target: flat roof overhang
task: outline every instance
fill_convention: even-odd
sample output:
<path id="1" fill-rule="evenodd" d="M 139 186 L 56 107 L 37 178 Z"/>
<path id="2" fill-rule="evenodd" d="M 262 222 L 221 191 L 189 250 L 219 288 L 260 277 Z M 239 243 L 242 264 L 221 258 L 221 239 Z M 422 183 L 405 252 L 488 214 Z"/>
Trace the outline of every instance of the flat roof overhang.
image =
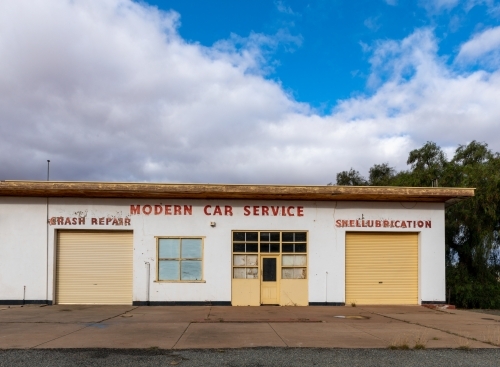
<path id="1" fill-rule="evenodd" d="M 274 200 L 329 201 L 367 201 L 390 202 L 442 202 L 449 205 L 461 200 L 474 196 L 474 188 L 422 187 L 360 186 L 320 186 L 298 185 L 264 185 L 242 184 L 193 184 L 159 183 L 91 182 L 33 181 L 21 181 L 8 180 L 0 182 L 0 196 L 21 197 L 67 197 L 90 198 L 141 198 L 176 199 L 231 199 Z"/>

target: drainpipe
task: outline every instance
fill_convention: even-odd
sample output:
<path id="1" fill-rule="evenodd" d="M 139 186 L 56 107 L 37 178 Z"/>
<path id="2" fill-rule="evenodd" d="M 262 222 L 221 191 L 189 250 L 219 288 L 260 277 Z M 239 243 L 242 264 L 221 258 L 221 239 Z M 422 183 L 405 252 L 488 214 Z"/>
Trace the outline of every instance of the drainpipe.
<path id="1" fill-rule="evenodd" d="M 147 306 L 150 306 L 150 264 L 149 262 L 145 262 L 145 263 L 147 267 Z"/>
<path id="2" fill-rule="evenodd" d="M 325 305 L 329 304 L 328 303 L 328 272 L 326 272 L 325 277 L 326 281 L 325 292 Z"/>

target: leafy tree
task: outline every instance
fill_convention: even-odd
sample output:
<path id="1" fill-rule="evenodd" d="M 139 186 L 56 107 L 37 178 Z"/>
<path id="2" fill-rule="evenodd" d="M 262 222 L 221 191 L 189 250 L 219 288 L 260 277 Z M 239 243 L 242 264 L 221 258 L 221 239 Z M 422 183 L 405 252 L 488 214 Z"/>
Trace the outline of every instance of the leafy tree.
<path id="1" fill-rule="evenodd" d="M 500 308 L 500 262 L 498 256 L 500 248 L 500 156 L 491 152 L 486 144 L 474 141 L 467 145 L 462 145 L 458 147 L 446 173 L 447 180 L 451 186 L 468 187 L 476 187 L 475 197 L 463 201 L 448 208 L 446 212 L 447 277 L 448 286 L 451 290 L 452 299 L 458 305 L 464 307 Z"/>
<path id="2" fill-rule="evenodd" d="M 500 155 L 489 150 L 487 144 L 473 141 L 466 145 L 459 145 L 452 159 L 448 160 L 441 148 L 432 142 L 428 142 L 421 147 L 410 152 L 407 162 L 410 166 L 410 170 L 397 172 L 387 163 L 375 164 L 369 171 L 368 181 L 357 171 L 353 169 L 337 174 L 337 184 L 350 185 L 382 185 L 424 187 L 437 185 L 451 187 L 476 187 L 476 196 L 450 206 L 446 210 L 446 256 L 447 288 L 451 297 L 451 302 L 461 307 L 500 308 Z"/>
<path id="3" fill-rule="evenodd" d="M 448 163 L 446 159 L 446 156 L 442 150 L 434 142 L 427 142 L 422 148 L 413 150 L 410 153 L 407 162 L 407 164 L 411 165 L 411 175 L 414 182 L 414 186 L 432 186 L 432 183 L 442 178 L 445 173 Z"/>
<path id="4" fill-rule="evenodd" d="M 349 171 L 343 171 L 339 173 L 337 173 L 336 180 L 337 185 L 341 185 L 362 186 L 366 186 L 368 183 L 364 177 L 357 171 L 351 168 Z"/>
<path id="5" fill-rule="evenodd" d="M 394 168 L 390 167 L 388 163 L 384 163 L 382 164 L 376 164 L 369 169 L 369 185 L 374 186 L 388 186 L 394 178 L 396 172 Z"/>

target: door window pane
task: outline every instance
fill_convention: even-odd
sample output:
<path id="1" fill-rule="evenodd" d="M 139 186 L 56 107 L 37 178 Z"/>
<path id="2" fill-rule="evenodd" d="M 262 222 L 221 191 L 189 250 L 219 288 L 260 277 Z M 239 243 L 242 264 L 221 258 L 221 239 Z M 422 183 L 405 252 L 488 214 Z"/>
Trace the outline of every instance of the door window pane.
<path id="1" fill-rule="evenodd" d="M 264 258 L 263 261 L 263 281 L 276 281 L 277 277 L 276 270 L 277 265 L 276 258 Z"/>

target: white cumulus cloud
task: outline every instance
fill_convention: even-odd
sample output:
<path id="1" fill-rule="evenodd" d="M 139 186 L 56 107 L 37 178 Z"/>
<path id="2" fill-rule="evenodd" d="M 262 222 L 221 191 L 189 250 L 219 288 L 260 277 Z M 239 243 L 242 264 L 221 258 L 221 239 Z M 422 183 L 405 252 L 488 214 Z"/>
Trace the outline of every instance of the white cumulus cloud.
<path id="1" fill-rule="evenodd" d="M 402 40 L 383 41 L 372 46 L 371 94 L 340 101 L 331 113 L 322 116 L 306 103 L 297 103 L 279 82 L 267 79 L 268 65 L 262 49 L 283 38 L 254 34 L 245 39 L 236 36 L 208 48 L 185 40 L 179 35 L 180 17 L 176 12 L 165 12 L 127 0 L 8 0 L 0 3 L 0 179 L 44 179 L 46 159 L 51 159 L 51 178 L 68 180 L 94 180 L 325 184 L 333 180 L 338 171 L 354 167 L 365 173 L 374 163 L 388 162 L 400 169 L 404 168 L 409 150 L 432 140 L 449 149 L 473 139 L 489 142 L 493 149 L 500 150 L 500 139 L 498 135 L 500 80 L 498 69 L 471 73 L 454 71 L 437 56 L 438 45 L 431 30 L 421 28 Z"/>
<path id="2" fill-rule="evenodd" d="M 484 30 L 477 34 L 461 46 L 457 57 L 457 61 L 466 62 L 493 62 L 495 66 L 499 64 L 500 56 L 500 26 Z"/>

